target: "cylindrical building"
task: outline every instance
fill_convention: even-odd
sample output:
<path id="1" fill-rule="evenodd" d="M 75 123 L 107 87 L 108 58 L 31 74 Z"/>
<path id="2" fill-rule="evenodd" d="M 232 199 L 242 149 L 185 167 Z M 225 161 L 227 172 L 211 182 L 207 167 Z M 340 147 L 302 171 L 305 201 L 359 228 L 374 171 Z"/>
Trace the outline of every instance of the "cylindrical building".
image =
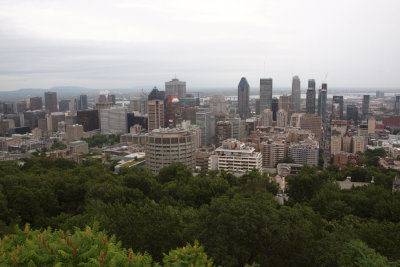
<path id="1" fill-rule="evenodd" d="M 146 167 L 150 169 L 154 173 L 158 173 L 161 168 L 175 162 L 180 162 L 187 166 L 191 170 L 195 170 L 195 140 L 196 138 L 194 133 L 187 130 L 176 128 L 161 128 L 151 131 L 146 137 L 145 149 L 146 155 Z"/>

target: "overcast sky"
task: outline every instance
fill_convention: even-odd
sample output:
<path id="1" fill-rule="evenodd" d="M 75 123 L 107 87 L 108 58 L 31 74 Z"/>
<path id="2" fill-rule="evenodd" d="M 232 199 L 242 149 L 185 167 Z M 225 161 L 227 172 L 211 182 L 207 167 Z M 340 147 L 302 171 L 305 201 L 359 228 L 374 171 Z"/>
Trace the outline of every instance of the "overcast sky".
<path id="1" fill-rule="evenodd" d="M 274 78 L 274 87 L 290 87 L 292 75 L 298 75 L 302 82 L 302 88 L 306 87 L 307 79 L 314 78 L 321 84 L 326 74 L 329 87 L 344 88 L 364 87 L 369 88 L 400 88 L 400 0 L 394 0 L 290 0 L 275 1 L 227 0 L 223 1 L 128 0 L 59 1 L 55 0 L 0 0 L 0 90 L 10 90 L 22 88 L 49 88 L 55 86 L 80 86 L 92 88 L 121 88 L 158 86 L 164 88 L 163 83 L 175 76 L 187 82 L 188 88 L 236 88 L 242 75 L 247 77 L 252 89 L 258 90 L 260 77 L 270 77 Z"/>

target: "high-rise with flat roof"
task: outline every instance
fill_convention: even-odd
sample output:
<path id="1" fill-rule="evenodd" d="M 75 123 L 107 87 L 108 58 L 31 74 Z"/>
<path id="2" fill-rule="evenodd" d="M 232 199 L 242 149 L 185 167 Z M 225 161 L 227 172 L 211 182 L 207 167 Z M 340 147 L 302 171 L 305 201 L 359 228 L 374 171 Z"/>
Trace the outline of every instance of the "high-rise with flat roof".
<path id="1" fill-rule="evenodd" d="M 182 81 L 179 81 L 179 79 L 175 78 L 168 82 L 165 82 L 165 92 L 166 96 L 171 95 L 176 95 L 180 98 L 181 98 L 185 97 L 186 93 L 186 82 Z"/>
<path id="2" fill-rule="evenodd" d="M 318 101 L 318 114 L 320 117 L 321 115 L 322 121 L 324 124 L 327 120 L 326 116 L 327 106 L 327 84 L 325 83 L 322 84 L 322 88 L 323 89 L 319 90 Z"/>
<path id="3" fill-rule="evenodd" d="M 57 93 L 55 92 L 45 92 L 44 97 L 45 95 L 45 106 L 46 112 L 56 112 L 58 111 L 57 104 Z"/>
<path id="4" fill-rule="evenodd" d="M 260 79 L 260 112 L 261 112 L 266 109 L 272 109 L 272 100 L 273 84 L 273 80 L 270 78 L 266 79 Z"/>
<path id="5" fill-rule="evenodd" d="M 79 110 L 87 110 L 88 108 L 88 104 L 87 95 L 85 94 L 81 94 L 79 100 Z"/>
<path id="6" fill-rule="evenodd" d="M 356 105 L 352 104 L 348 105 L 347 104 L 347 108 L 346 117 L 348 121 L 353 121 L 355 125 L 358 125 L 358 107 Z"/>
<path id="7" fill-rule="evenodd" d="M 370 96 L 371 95 L 363 95 L 362 110 L 362 116 L 364 120 L 367 116 L 369 112 Z"/>
<path id="8" fill-rule="evenodd" d="M 148 113 L 148 129 L 150 133 L 152 130 L 165 127 L 166 123 L 165 114 L 165 102 L 164 100 L 165 96 L 165 92 L 161 91 L 159 91 L 155 86 L 148 97 L 147 109 Z"/>
<path id="9" fill-rule="evenodd" d="M 174 162 L 180 162 L 193 171 L 196 164 L 195 152 L 196 148 L 196 137 L 194 131 L 186 130 L 179 128 L 159 128 L 161 129 L 156 129 L 148 133 L 145 138 L 146 167 L 150 169 L 154 173 L 158 173 L 160 169 Z"/>
<path id="10" fill-rule="evenodd" d="M 314 88 L 309 88 L 307 89 L 306 98 L 306 113 L 310 114 L 314 114 L 315 112 L 315 107 L 316 93 Z"/>
<path id="11" fill-rule="evenodd" d="M 277 113 L 279 109 L 279 102 L 278 98 L 273 98 L 272 101 L 272 109 L 271 109 L 273 113 L 273 120 L 276 121 L 277 119 Z"/>
<path id="12" fill-rule="evenodd" d="M 343 120 L 344 118 L 343 112 L 344 110 L 344 103 L 343 96 L 333 96 L 332 103 L 332 112 L 331 119 L 334 120 Z"/>
<path id="13" fill-rule="evenodd" d="M 242 77 L 239 83 L 238 88 L 238 109 L 237 113 L 239 114 L 241 118 L 247 118 L 250 114 L 249 101 L 250 87 L 245 77 Z"/>
<path id="14" fill-rule="evenodd" d="M 40 97 L 34 97 L 30 98 L 30 109 L 33 110 L 41 110 L 42 108 L 42 98 Z"/>
<path id="15" fill-rule="evenodd" d="M 291 99 L 292 109 L 296 112 L 300 112 L 301 93 L 301 83 L 299 78 L 297 75 L 293 77 L 292 82 L 292 95 Z"/>
<path id="16" fill-rule="evenodd" d="M 397 95 L 395 99 L 395 103 L 394 110 L 395 115 L 400 115 L 400 95 Z"/>
<path id="17" fill-rule="evenodd" d="M 207 110 L 200 110 L 196 112 L 196 123 L 200 128 L 200 142 L 201 146 L 206 146 L 212 144 L 214 144 L 215 136 L 215 118 L 213 113 Z"/>

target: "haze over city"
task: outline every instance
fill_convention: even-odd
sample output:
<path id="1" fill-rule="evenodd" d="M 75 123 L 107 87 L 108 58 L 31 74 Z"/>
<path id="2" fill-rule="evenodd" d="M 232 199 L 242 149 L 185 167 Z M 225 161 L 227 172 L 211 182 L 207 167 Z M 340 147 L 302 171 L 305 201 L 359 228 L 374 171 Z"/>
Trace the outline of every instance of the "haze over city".
<path id="1" fill-rule="evenodd" d="M 163 88 L 165 82 L 176 76 L 188 82 L 188 88 L 228 88 L 235 89 L 242 75 L 247 78 L 252 89 L 259 90 L 259 78 L 268 77 L 274 78 L 274 89 L 281 87 L 290 88 L 292 76 L 298 75 L 305 91 L 307 79 L 313 78 L 320 84 L 328 72 L 329 88 L 398 88 L 400 83 L 399 49 L 400 43 L 398 31 L 400 2 L 394 1 L 228 1 L 45 1 L 0 1 L 0 90 L 15 90 L 21 88 L 51 88 L 55 86 L 79 86 L 98 89 L 107 88 L 145 88 L 149 91 L 154 85 Z"/>

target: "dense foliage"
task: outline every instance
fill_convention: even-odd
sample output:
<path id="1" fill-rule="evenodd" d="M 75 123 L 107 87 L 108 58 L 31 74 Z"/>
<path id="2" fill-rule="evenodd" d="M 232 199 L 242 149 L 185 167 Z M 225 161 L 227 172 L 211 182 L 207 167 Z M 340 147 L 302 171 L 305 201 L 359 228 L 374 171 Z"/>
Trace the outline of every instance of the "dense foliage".
<path id="1" fill-rule="evenodd" d="M 148 255 L 152 260 L 169 266 L 179 266 L 172 262 L 183 251 L 173 249 L 191 244 L 203 244 L 205 253 L 214 259 L 215 264 L 225 266 L 242 266 L 253 263 L 262 266 L 334 266 L 347 265 L 349 259 L 353 262 L 375 262 L 377 267 L 398 263 L 400 256 L 400 193 L 391 191 L 391 184 L 397 172 L 372 166 L 362 167 L 348 167 L 341 170 L 331 167 L 322 171 L 314 167 L 305 166 L 299 175 L 287 178 L 289 201 L 282 206 L 274 199 L 279 187 L 270 180 L 269 175 L 252 171 L 240 177 L 224 172 L 210 171 L 194 175 L 180 163 L 163 168 L 158 175 L 153 175 L 148 169 L 138 167 L 122 168 L 117 175 L 109 171 L 109 167 L 96 160 L 89 160 L 81 165 L 62 159 L 52 160 L 41 155 L 18 162 L 0 162 L 0 233 L 3 237 L 22 234 L 14 229 L 29 223 L 33 229 L 59 229 L 54 232 L 47 230 L 46 240 L 52 239 L 47 234 L 76 233 L 83 235 L 75 227 L 83 229 L 87 226 L 99 222 L 99 235 L 104 235 L 102 231 L 115 235 L 122 245 L 121 251 L 126 256 L 130 247 L 137 255 Z M 368 186 L 341 191 L 335 180 L 343 180 L 349 175 L 356 181 L 370 182 L 373 175 L 375 183 Z"/>
<path id="2" fill-rule="evenodd" d="M 60 230 L 52 232 L 50 228 L 43 231 L 36 230 L 30 231 L 28 223 L 23 231 L 16 227 L 16 233 L 9 236 L 5 236 L 0 243 L 0 250 L 3 254 L 0 258 L 0 264 L 10 266 L 98 266 L 113 266 L 142 267 L 147 266 L 160 267 L 161 265 L 152 261 L 151 256 L 147 254 L 135 253 L 130 249 L 121 248 L 121 243 L 116 241 L 115 236 L 108 237 L 104 232 L 99 232 L 96 223 L 93 229 L 87 225 L 84 232 L 76 228 L 73 233 L 61 231 Z M 212 260 L 207 257 L 203 247 L 196 242 L 193 246 L 189 244 L 184 247 L 169 251 L 169 254 L 164 254 L 163 262 L 165 266 L 213 266 Z"/>
<path id="3" fill-rule="evenodd" d="M 113 145 L 119 143 L 120 136 L 118 135 L 106 135 L 96 134 L 89 138 L 83 138 L 81 139 L 87 142 L 89 147 L 91 148 L 95 147 L 99 147 L 100 148 L 104 146 L 102 145 Z"/>

